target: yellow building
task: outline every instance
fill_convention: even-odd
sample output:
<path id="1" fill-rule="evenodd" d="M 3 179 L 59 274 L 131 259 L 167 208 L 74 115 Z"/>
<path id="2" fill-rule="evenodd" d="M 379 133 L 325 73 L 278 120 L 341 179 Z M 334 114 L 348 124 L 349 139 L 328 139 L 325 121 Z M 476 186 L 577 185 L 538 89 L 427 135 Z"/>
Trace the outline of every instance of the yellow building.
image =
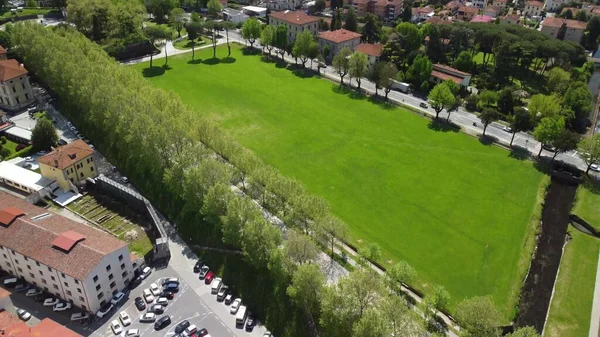
<path id="1" fill-rule="evenodd" d="M 48 178 L 55 180 L 62 189 L 66 190 L 70 190 L 70 182 L 75 184 L 84 180 L 89 177 L 92 178 L 98 175 L 97 169 L 93 157 L 95 151 L 82 140 L 77 140 L 69 144 L 56 148 L 51 152 L 39 158 L 38 161 L 42 176 Z"/>

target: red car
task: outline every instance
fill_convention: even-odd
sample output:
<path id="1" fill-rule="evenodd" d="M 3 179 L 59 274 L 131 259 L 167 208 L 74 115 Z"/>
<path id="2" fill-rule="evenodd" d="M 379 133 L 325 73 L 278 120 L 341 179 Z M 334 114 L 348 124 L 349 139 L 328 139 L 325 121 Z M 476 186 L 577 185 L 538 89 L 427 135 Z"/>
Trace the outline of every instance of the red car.
<path id="1" fill-rule="evenodd" d="M 215 275 L 214 274 L 212 271 L 209 271 L 206 276 L 205 279 L 205 284 L 210 284 L 212 281 Z"/>

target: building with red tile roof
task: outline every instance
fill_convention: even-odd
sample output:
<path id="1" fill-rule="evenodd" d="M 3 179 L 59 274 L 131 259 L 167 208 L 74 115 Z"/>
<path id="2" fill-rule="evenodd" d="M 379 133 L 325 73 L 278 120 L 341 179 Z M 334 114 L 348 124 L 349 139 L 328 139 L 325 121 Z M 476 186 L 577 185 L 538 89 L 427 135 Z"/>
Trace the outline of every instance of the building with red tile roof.
<path id="1" fill-rule="evenodd" d="M 458 11 L 456 16 L 458 20 L 469 21 L 476 15 L 479 13 L 479 9 L 475 7 L 473 7 L 461 6 Z"/>
<path id="2" fill-rule="evenodd" d="M 369 67 L 373 65 L 378 62 L 383 50 L 383 45 L 378 43 L 376 44 L 362 43 L 357 46 L 356 45 L 355 51 L 358 52 L 365 54 L 367 56 Z"/>
<path id="3" fill-rule="evenodd" d="M 49 153 L 37 159 L 39 164 L 42 176 L 49 179 L 55 180 L 63 190 L 67 190 L 71 189 L 71 185 L 83 181 L 88 178 L 94 178 L 99 174 L 93 156 L 96 151 L 82 140 L 79 139 L 71 143 L 56 148 Z"/>
<path id="4" fill-rule="evenodd" d="M 505 8 L 507 4 L 508 0 L 494 0 L 493 2 L 493 6 L 499 7 L 501 8 Z"/>
<path id="5" fill-rule="evenodd" d="M 578 43 L 580 42 L 587 26 L 587 23 L 575 20 L 565 19 L 554 17 L 547 17 L 541 24 L 541 32 L 551 37 L 556 39 L 568 41 L 572 41 Z"/>
<path id="6" fill-rule="evenodd" d="M 526 1 L 524 6 L 523 13 L 525 16 L 532 17 L 540 17 L 544 9 L 545 5 L 543 2 L 539 1 Z"/>
<path id="7" fill-rule="evenodd" d="M 446 65 L 440 64 L 439 63 L 433 65 L 430 81 L 436 83 L 440 83 L 444 81 L 449 80 L 453 81 L 453 82 L 462 86 L 467 86 L 470 84 L 471 74 L 464 72 Z"/>
<path id="8" fill-rule="evenodd" d="M 35 99 L 29 82 L 28 72 L 24 65 L 13 59 L 6 59 L 6 50 L 0 46 L 0 107 L 9 110 L 17 110 L 30 104 Z"/>
<path id="9" fill-rule="evenodd" d="M 34 326 L 30 326 L 24 322 L 21 321 L 17 316 L 5 311 L 0 313 L 0 327 L 3 332 L 2 336 L 11 337 L 82 337 L 81 335 L 48 318 L 44 318 L 40 323 Z"/>
<path id="10" fill-rule="evenodd" d="M 349 2 L 353 7 L 358 16 L 364 16 L 368 13 L 374 14 L 378 16 L 380 20 L 385 21 L 392 21 L 396 19 L 400 14 L 402 10 L 403 4 L 403 0 L 350 0 Z"/>
<path id="11" fill-rule="evenodd" d="M 272 11 L 269 16 L 269 25 L 277 26 L 282 25 L 286 26 L 288 29 L 288 41 L 295 41 L 296 36 L 303 31 L 308 30 L 314 35 L 318 33 L 320 18 L 308 15 L 302 11 L 286 11 L 280 12 Z"/>
<path id="12" fill-rule="evenodd" d="M 19 277 L 32 284 L 87 311 L 96 311 L 111 298 L 114 292 L 124 289 L 133 274 L 128 244 L 101 230 L 74 221 L 28 203 L 24 200 L 0 191 L 0 268 L 12 275 Z"/>
<path id="13" fill-rule="evenodd" d="M 361 34 L 344 29 L 338 29 L 340 30 L 322 32 L 318 34 L 318 40 L 321 51 L 324 51 L 326 46 L 329 50 L 329 55 L 326 56 L 331 59 L 341 50 L 346 47 L 352 51 L 360 44 Z"/>
<path id="14" fill-rule="evenodd" d="M 521 20 L 520 16 L 515 14 L 511 15 L 499 16 L 500 22 L 502 24 L 519 24 Z"/>

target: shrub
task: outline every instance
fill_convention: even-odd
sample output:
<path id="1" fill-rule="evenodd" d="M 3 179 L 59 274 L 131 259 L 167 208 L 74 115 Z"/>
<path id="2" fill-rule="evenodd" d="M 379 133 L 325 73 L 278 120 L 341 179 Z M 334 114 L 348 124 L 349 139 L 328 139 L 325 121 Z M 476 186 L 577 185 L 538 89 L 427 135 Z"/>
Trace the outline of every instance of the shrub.
<path id="1" fill-rule="evenodd" d="M 17 148 L 15 149 L 17 152 L 22 150 L 26 148 L 28 146 L 23 144 L 19 144 L 15 147 Z"/>
<path id="2" fill-rule="evenodd" d="M 6 144 L 7 142 L 7 140 L 5 136 L 1 136 L 3 137 L 0 137 L 0 143 L 2 144 Z"/>
<path id="3" fill-rule="evenodd" d="M 5 158 L 9 156 L 10 156 L 11 152 L 8 148 L 0 148 L 0 156 L 1 158 Z"/>

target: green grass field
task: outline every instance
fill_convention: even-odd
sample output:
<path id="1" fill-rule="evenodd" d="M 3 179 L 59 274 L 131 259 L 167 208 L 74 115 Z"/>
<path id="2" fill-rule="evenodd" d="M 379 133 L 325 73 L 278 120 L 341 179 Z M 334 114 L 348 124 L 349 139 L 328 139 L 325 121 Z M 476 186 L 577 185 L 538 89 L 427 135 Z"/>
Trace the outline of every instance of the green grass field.
<path id="1" fill-rule="evenodd" d="M 600 241 L 569 226 L 568 231 L 573 238 L 565 248 L 564 254 L 562 258 L 560 268 L 550 309 L 550 313 L 545 331 L 545 337 L 570 337 L 587 336 L 589 331 L 594 290 L 600 245 Z M 600 196 L 581 186 L 578 191 L 576 203 L 573 212 L 585 220 L 596 229 L 600 228 Z"/>
<path id="2" fill-rule="evenodd" d="M 483 145 L 477 139 L 458 132 L 441 130 L 422 117 L 402 109 L 376 104 L 365 98 L 351 98 L 349 94 L 339 93 L 338 86 L 320 78 L 300 76 L 273 63 L 261 62 L 259 56 L 244 56 L 236 46 L 231 59 L 214 62 L 211 48 L 195 53 L 203 62 L 190 62 L 191 53 L 169 58 L 169 68 L 148 70 L 148 63 L 132 66 L 148 77 L 153 84 L 179 94 L 183 100 L 201 113 L 213 116 L 237 139 L 283 173 L 302 182 L 310 192 L 324 197 L 329 201 L 332 211 L 350 225 L 351 243 L 360 246 L 367 242 L 377 242 L 384 250 L 383 266 L 405 259 L 419 271 L 419 282 L 414 286 L 425 291 L 432 284 L 443 284 L 453 296 L 453 304 L 465 297 L 491 294 L 507 318 L 511 318 L 529 260 L 530 246 L 525 242 L 543 176 L 528 162 L 510 158 L 508 152 L 497 147 Z M 219 47 L 217 55 L 224 58 L 227 48 Z"/>

